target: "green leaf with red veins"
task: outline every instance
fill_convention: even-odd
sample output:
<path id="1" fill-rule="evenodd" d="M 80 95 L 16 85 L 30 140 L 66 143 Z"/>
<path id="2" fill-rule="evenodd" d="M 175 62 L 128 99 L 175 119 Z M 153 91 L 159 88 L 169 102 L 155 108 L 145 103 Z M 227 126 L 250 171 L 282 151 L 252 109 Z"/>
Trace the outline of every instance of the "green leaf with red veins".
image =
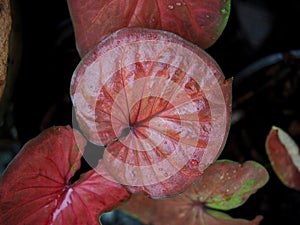
<path id="1" fill-rule="evenodd" d="M 0 224 L 15 225 L 26 224 L 35 225 L 45 224 L 60 225 L 64 224 L 81 225 L 83 224 L 92 225 L 100 224 L 99 219 L 99 215 L 103 212 L 108 211 L 119 205 L 121 202 L 129 197 L 129 193 L 120 184 L 113 182 L 111 178 L 107 180 L 108 175 L 101 164 L 98 165 L 97 170 L 91 170 L 81 175 L 78 181 L 72 182 L 72 178 L 77 170 L 80 168 L 80 160 L 82 156 L 83 148 L 86 144 L 86 140 L 82 137 L 80 133 L 68 126 L 58 126 L 49 128 L 41 133 L 40 135 L 26 143 L 20 152 L 9 165 L 0 180 Z"/>
<path id="2" fill-rule="evenodd" d="M 143 192 L 153 198 L 160 198 L 177 194 L 183 191 L 200 177 L 207 166 L 215 161 L 223 149 L 229 130 L 231 110 L 231 87 L 232 79 L 226 80 L 221 70 L 215 61 L 203 50 L 178 36 L 170 32 L 141 28 L 125 28 L 116 32 L 101 42 L 81 60 L 73 75 L 70 88 L 71 96 L 75 111 L 75 118 L 86 137 L 92 142 L 106 147 L 104 154 L 104 163 L 107 169 L 114 178 L 124 185 L 132 192 Z"/>
<path id="3" fill-rule="evenodd" d="M 147 224 L 160 225 L 166 224 L 179 225 L 183 224 L 188 225 L 258 225 L 263 218 L 262 216 L 257 216 L 251 221 L 240 219 L 232 218 L 225 213 L 207 208 L 207 207 L 226 210 L 238 207 L 246 201 L 251 194 L 255 193 L 257 189 L 263 186 L 268 181 L 268 172 L 259 164 L 252 161 L 247 161 L 243 164 L 238 163 L 226 160 L 220 160 L 208 167 L 198 182 L 193 185 L 183 193 L 175 197 L 159 200 L 154 200 L 138 194 L 133 195 L 126 204 L 122 205 L 119 209 L 138 218 L 143 222 Z"/>
<path id="4" fill-rule="evenodd" d="M 117 30 L 126 27 L 140 27 L 163 30 L 169 31 L 179 35 L 203 48 L 208 48 L 217 40 L 222 33 L 227 23 L 230 12 L 231 0 L 157 0 L 155 1 L 151 0 L 68 0 L 68 4 L 74 28 L 77 45 L 78 50 L 81 56 L 85 55 L 88 51 L 100 41 Z"/>
<path id="5" fill-rule="evenodd" d="M 269 175 L 266 169 L 258 163 L 254 161 L 247 161 L 242 164 L 228 160 L 219 160 L 205 170 L 205 175 L 200 178 L 200 182 L 195 188 L 195 195 L 191 194 L 190 195 L 195 201 L 199 200 L 211 208 L 223 210 L 227 210 L 235 208 L 241 205 L 254 193 L 268 182 Z"/>
<path id="6" fill-rule="evenodd" d="M 296 190 L 300 190 L 300 157 L 299 148 L 295 141 L 290 137 L 288 133 L 287 133 L 279 127 L 273 126 L 270 131 L 266 139 L 266 151 L 272 166 L 275 172 L 281 181 L 288 187 Z"/>

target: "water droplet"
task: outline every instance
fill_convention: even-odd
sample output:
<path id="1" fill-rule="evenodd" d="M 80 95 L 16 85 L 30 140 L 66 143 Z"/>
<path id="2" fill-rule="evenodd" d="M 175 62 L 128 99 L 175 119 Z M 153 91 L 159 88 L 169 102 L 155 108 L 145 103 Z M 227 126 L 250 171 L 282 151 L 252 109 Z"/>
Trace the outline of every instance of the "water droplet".
<path id="1" fill-rule="evenodd" d="M 164 173 L 164 176 L 167 177 L 169 176 L 168 173 Z"/>
<path id="2" fill-rule="evenodd" d="M 168 7 L 170 10 L 174 9 L 174 5 L 170 5 L 172 4 L 168 5 Z"/>
<path id="3" fill-rule="evenodd" d="M 202 163 L 200 163 L 198 167 L 199 170 L 202 174 L 203 172 L 206 167 L 206 165 Z"/>
<path id="4" fill-rule="evenodd" d="M 132 177 L 135 177 L 136 176 L 136 172 L 135 171 L 131 171 Z"/>
<path id="5" fill-rule="evenodd" d="M 164 169 L 160 168 L 157 170 L 161 171 Z"/>
<path id="6" fill-rule="evenodd" d="M 204 15 L 207 17 L 205 18 L 210 18 L 210 15 L 208 14 Z"/>
<path id="7" fill-rule="evenodd" d="M 141 55 L 138 53 L 136 53 L 136 58 L 138 58 L 139 59 Z"/>
<path id="8" fill-rule="evenodd" d="M 227 187 L 226 192 L 227 193 L 230 191 Z"/>
<path id="9" fill-rule="evenodd" d="M 234 175 L 237 171 L 235 170 L 233 170 Z"/>
<path id="10" fill-rule="evenodd" d="M 183 4 L 180 2 L 176 2 L 176 6 L 181 6 Z"/>
<path id="11" fill-rule="evenodd" d="M 221 13 L 224 14 L 228 13 L 227 12 L 227 9 L 225 8 L 223 9 L 221 9 Z"/>
<path id="12" fill-rule="evenodd" d="M 224 179 L 224 175 L 223 173 L 220 177 L 220 180 Z"/>
<path id="13" fill-rule="evenodd" d="M 191 165 L 193 166 L 197 166 L 198 165 L 198 161 L 194 159 L 193 158 L 190 162 Z"/>

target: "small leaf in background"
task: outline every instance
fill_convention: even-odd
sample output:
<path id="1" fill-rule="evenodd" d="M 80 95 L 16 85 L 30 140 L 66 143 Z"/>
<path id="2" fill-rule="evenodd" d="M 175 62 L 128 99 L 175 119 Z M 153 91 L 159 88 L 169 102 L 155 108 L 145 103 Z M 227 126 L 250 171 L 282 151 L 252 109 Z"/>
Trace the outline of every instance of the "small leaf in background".
<path id="1" fill-rule="evenodd" d="M 101 42 L 81 60 L 73 74 L 70 90 L 72 100 L 76 114 L 76 119 L 81 130 L 90 141 L 97 145 L 102 145 L 106 147 L 103 159 L 107 169 L 115 179 L 124 185 L 132 192 L 143 192 L 153 198 L 160 198 L 180 193 L 197 180 L 207 166 L 214 162 L 223 150 L 229 130 L 231 110 L 231 89 L 232 79 L 226 80 L 221 70 L 215 61 L 203 50 L 178 36 L 170 32 L 141 28 L 125 28 L 116 32 Z"/>
<path id="2" fill-rule="evenodd" d="M 205 205 L 215 209 L 226 210 L 232 209 L 237 207 L 241 205 L 248 199 L 250 195 L 254 193 L 260 188 L 266 184 L 269 178 L 268 173 L 265 168 L 258 163 L 253 161 L 247 161 L 242 164 L 235 162 L 227 160 L 219 160 L 212 166 L 208 167 L 204 175 L 200 178 L 200 182 L 195 191 L 196 194 L 194 200 L 200 199 L 202 203 L 205 202 Z"/>
<path id="3" fill-rule="evenodd" d="M 68 0 L 68 4 L 75 32 L 77 48 L 81 56 L 85 55 L 88 51 L 100 41 L 117 30 L 126 27 L 142 27 L 169 31 L 179 35 L 203 48 L 208 48 L 217 40 L 223 31 L 227 23 L 230 12 L 231 0 L 184 0 L 186 1 L 162 0 L 153 1 L 147 0 Z"/>
<path id="4" fill-rule="evenodd" d="M 300 190 L 300 158 L 299 147 L 291 137 L 285 131 L 278 127 L 273 126 L 270 131 L 266 139 L 266 151 L 272 166 L 276 174 L 283 183 L 290 188 L 297 190 Z"/>
<path id="5" fill-rule="evenodd" d="M 86 146 L 86 141 L 79 133 L 68 126 L 58 126 L 49 128 L 33 139 L 28 142 L 7 168 L 0 180 L 0 224 L 14 225 L 27 224 L 33 225 L 48 224 L 59 225 L 64 224 L 81 225 L 85 224 L 90 225 L 94 225 L 99 224 L 99 215 L 103 212 L 111 210 L 119 204 L 125 199 L 129 197 L 129 193 L 120 184 L 108 180 L 93 170 L 91 170 L 81 175 L 77 181 L 72 181 L 72 177 L 80 167 L 80 161 L 83 149 L 79 148 Z M 99 163 L 97 171 L 101 171 L 102 175 L 108 176 Z"/>
<path id="6" fill-rule="evenodd" d="M 265 185 L 269 178 L 268 173 L 265 168 L 256 162 L 252 161 L 247 161 L 242 164 L 227 160 L 218 160 L 206 169 L 200 180 L 183 193 L 175 197 L 159 200 L 153 200 L 141 195 L 136 194 L 132 195 L 128 202 L 120 207 L 119 209 L 129 214 L 139 218 L 143 222 L 147 224 L 160 225 L 166 224 L 179 225 L 183 224 L 188 225 L 258 225 L 263 218 L 262 216 L 257 216 L 254 220 L 250 221 L 242 219 L 235 219 L 224 213 L 213 209 L 220 209 L 227 210 L 238 207 L 246 201 L 252 194 Z"/>

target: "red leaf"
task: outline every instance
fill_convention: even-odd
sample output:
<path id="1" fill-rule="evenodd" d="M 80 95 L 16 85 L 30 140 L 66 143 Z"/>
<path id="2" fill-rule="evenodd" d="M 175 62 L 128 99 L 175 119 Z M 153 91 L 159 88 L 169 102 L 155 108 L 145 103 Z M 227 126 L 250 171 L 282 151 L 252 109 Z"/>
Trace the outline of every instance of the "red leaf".
<path id="1" fill-rule="evenodd" d="M 242 219 L 235 219 L 222 212 L 206 208 L 214 208 L 226 210 L 238 207 L 246 201 L 250 195 L 256 192 L 258 188 L 262 187 L 268 179 L 268 174 L 266 170 L 256 162 L 250 161 L 241 164 L 226 160 L 220 160 L 208 167 L 198 182 L 193 185 L 183 193 L 177 196 L 171 198 L 159 200 L 154 200 L 138 194 L 132 195 L 128 202 L 120 207 L 119 209 L 138 218 L 143 222 L 147 224 L 160 225 L 166 224 L 179 225 L 183 224 L 188 225 L 258 225 L 263 218 L 262 216 L 256 216 L 254 220 L 250 221 Z"/>
<path id="2" fill-rule="evenodd" d="M 207 210 L 203 205 L 199 204 L 195 204 L 191 201 L 182 196 L 178 196 L 168 199 L 164 199 L 160 200 L 150 199 L 141 195 L 133 194 L 127 203 L 119 209 L 129 214 L 134 217 L 136 217 L 142 222 L 146 224 L 161 225 L 169 224 L 176 225 L 244 225 L 258 225 L 263 218 L 260 216 L 256 216 L 256 218 L 251 221 L 246 220 L 242 219 L 236 219 L 232 218 L 226 214 L 221 214 L 218 216 L 214 215 L 218 211 Z"/>
<path id="3" fill-rule="evenodd" d="M 25 224 L 32 225 L 51 224 L 55 225 L 70 224 L 77 225 L 88 224 L 92 225 L 99 224 L 99 216 L 102 212 L 110 210 L 115 207 L 123 200 L 129 197 L 128 192 L 119 184 L 105 179 L 103 175 L 108 176 L 99 163 L 97 170 L 102 172 L 102 176 L 93 170 L 81 175 L 79 179 L 73 183 L 71 179 L 80 166 L 80 158 L 82 157 L 81 148 L 85 146 L 86 141 L 77 131 L 73 131 L 68 125 L 64 127 L 53 127 L 44 131 L 37 137 L 29 141 L 8 167 L 0 181 L 0 224 L 14 225 Z"/>
<path id="4" fill-rule="evenodd" d="M 121 28 L 128 27 L 142 27 L 169 31 L 177 34 L 203 48 L 208 48 L 216 41 L 223 31 L 228 19 L 230 10 L 230 0 L 186 0 L 184 1 L 162 0 L 153 1 L 145 0 L 68 0 L 68 4 L 73 23 L 77 45 L 80 55 L 84 55 L 97 43 L 109 35 Z"/>
<path id="5" fill-rule="evenodd" d="M 296 190 L 300 190 L 300 156 L 299 149 L 297 145 L 294 141 L 286 132 L 281 129 L 277 127 L 273 126 L 268 135 L 266 139 L 266 151 L 271 162 L 271 164 L 275 172 L 282 182 L 287 186 Z"/>
<path id="6" fill-rule="evenodd" d="M 214 60 L 202 50 L 186 41 L 178 36 L 168 32 L 141 28 L 126 28 L 117 32 L 97 45 L 80 63 L 73 75 L 71 86 L 71 96 L 79 125 L 89 140 L 96 144 L 105 145 L 104 162 L 108 171 L 121 183 L 127 186 L 131 192 L 143 192 L 154 198 L 158 198 L 176 194 L 184 190 L 197 179 L 208 165 L 215 161 L 221 152 L 227 137 L 229 126 L 231 107 L 231 80 L 224 81 L 224 75 Z"/>

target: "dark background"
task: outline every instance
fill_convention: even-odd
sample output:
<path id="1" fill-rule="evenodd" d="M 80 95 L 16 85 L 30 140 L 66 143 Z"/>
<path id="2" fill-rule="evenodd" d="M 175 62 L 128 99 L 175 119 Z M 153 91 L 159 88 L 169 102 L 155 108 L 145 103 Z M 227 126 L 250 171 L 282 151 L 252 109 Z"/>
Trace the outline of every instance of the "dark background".
<path id="1" fill-rule="evenodd" d="M 265 152 L 265 139 L 273 124 L 285 130 L 300 144 L 300 109 L 299 105 L 300 91 L 300 36 L 299 32 L 300 0 L 232 0 L 231 14 L 226 28 L 221 36 L 215 44 L 207 50 L 219 64 L 227 78 L 234 77 L 233 94 L 233 108 L 232 123 L 227 143 L 221 157 L 242 162 L 249 160 L 254 160 L 265 166 L 270 174 L 270 179 L 268 183 L 248 200 L 244 205 L 228 212 L 231 216 L 248 219 L 252 219 L 259 214 L 265 216 L 260 225 L 271 225 L 275 224 L 298 225 L 300 218 L 300 192 L 290 189 L 282 184 L 273 172 Z M 74 36 L 66 1 L 61 0 L 43 1 L 30 1 L 12 0 L 16 7 L 15 16 L 21 26 L 19 30 L 21 48 L 15 49 L 15 54 L 22 54 L 18 73 L 11 91 L 12 96 L 9 102 L 4 119 L 0 125 L 0 161 L 1 173 L 12 158 L 27 141 L 40 133 L 44 129 L 53 125 L 65 125 L 72 124 L 72 107 L 69 95 L 69 85 L 72 74 L 80 59 L 76 50 Z M 132 220 L 119 212 L 115 212 L 103 218 L 103 224 L 135 224 Z"/>

